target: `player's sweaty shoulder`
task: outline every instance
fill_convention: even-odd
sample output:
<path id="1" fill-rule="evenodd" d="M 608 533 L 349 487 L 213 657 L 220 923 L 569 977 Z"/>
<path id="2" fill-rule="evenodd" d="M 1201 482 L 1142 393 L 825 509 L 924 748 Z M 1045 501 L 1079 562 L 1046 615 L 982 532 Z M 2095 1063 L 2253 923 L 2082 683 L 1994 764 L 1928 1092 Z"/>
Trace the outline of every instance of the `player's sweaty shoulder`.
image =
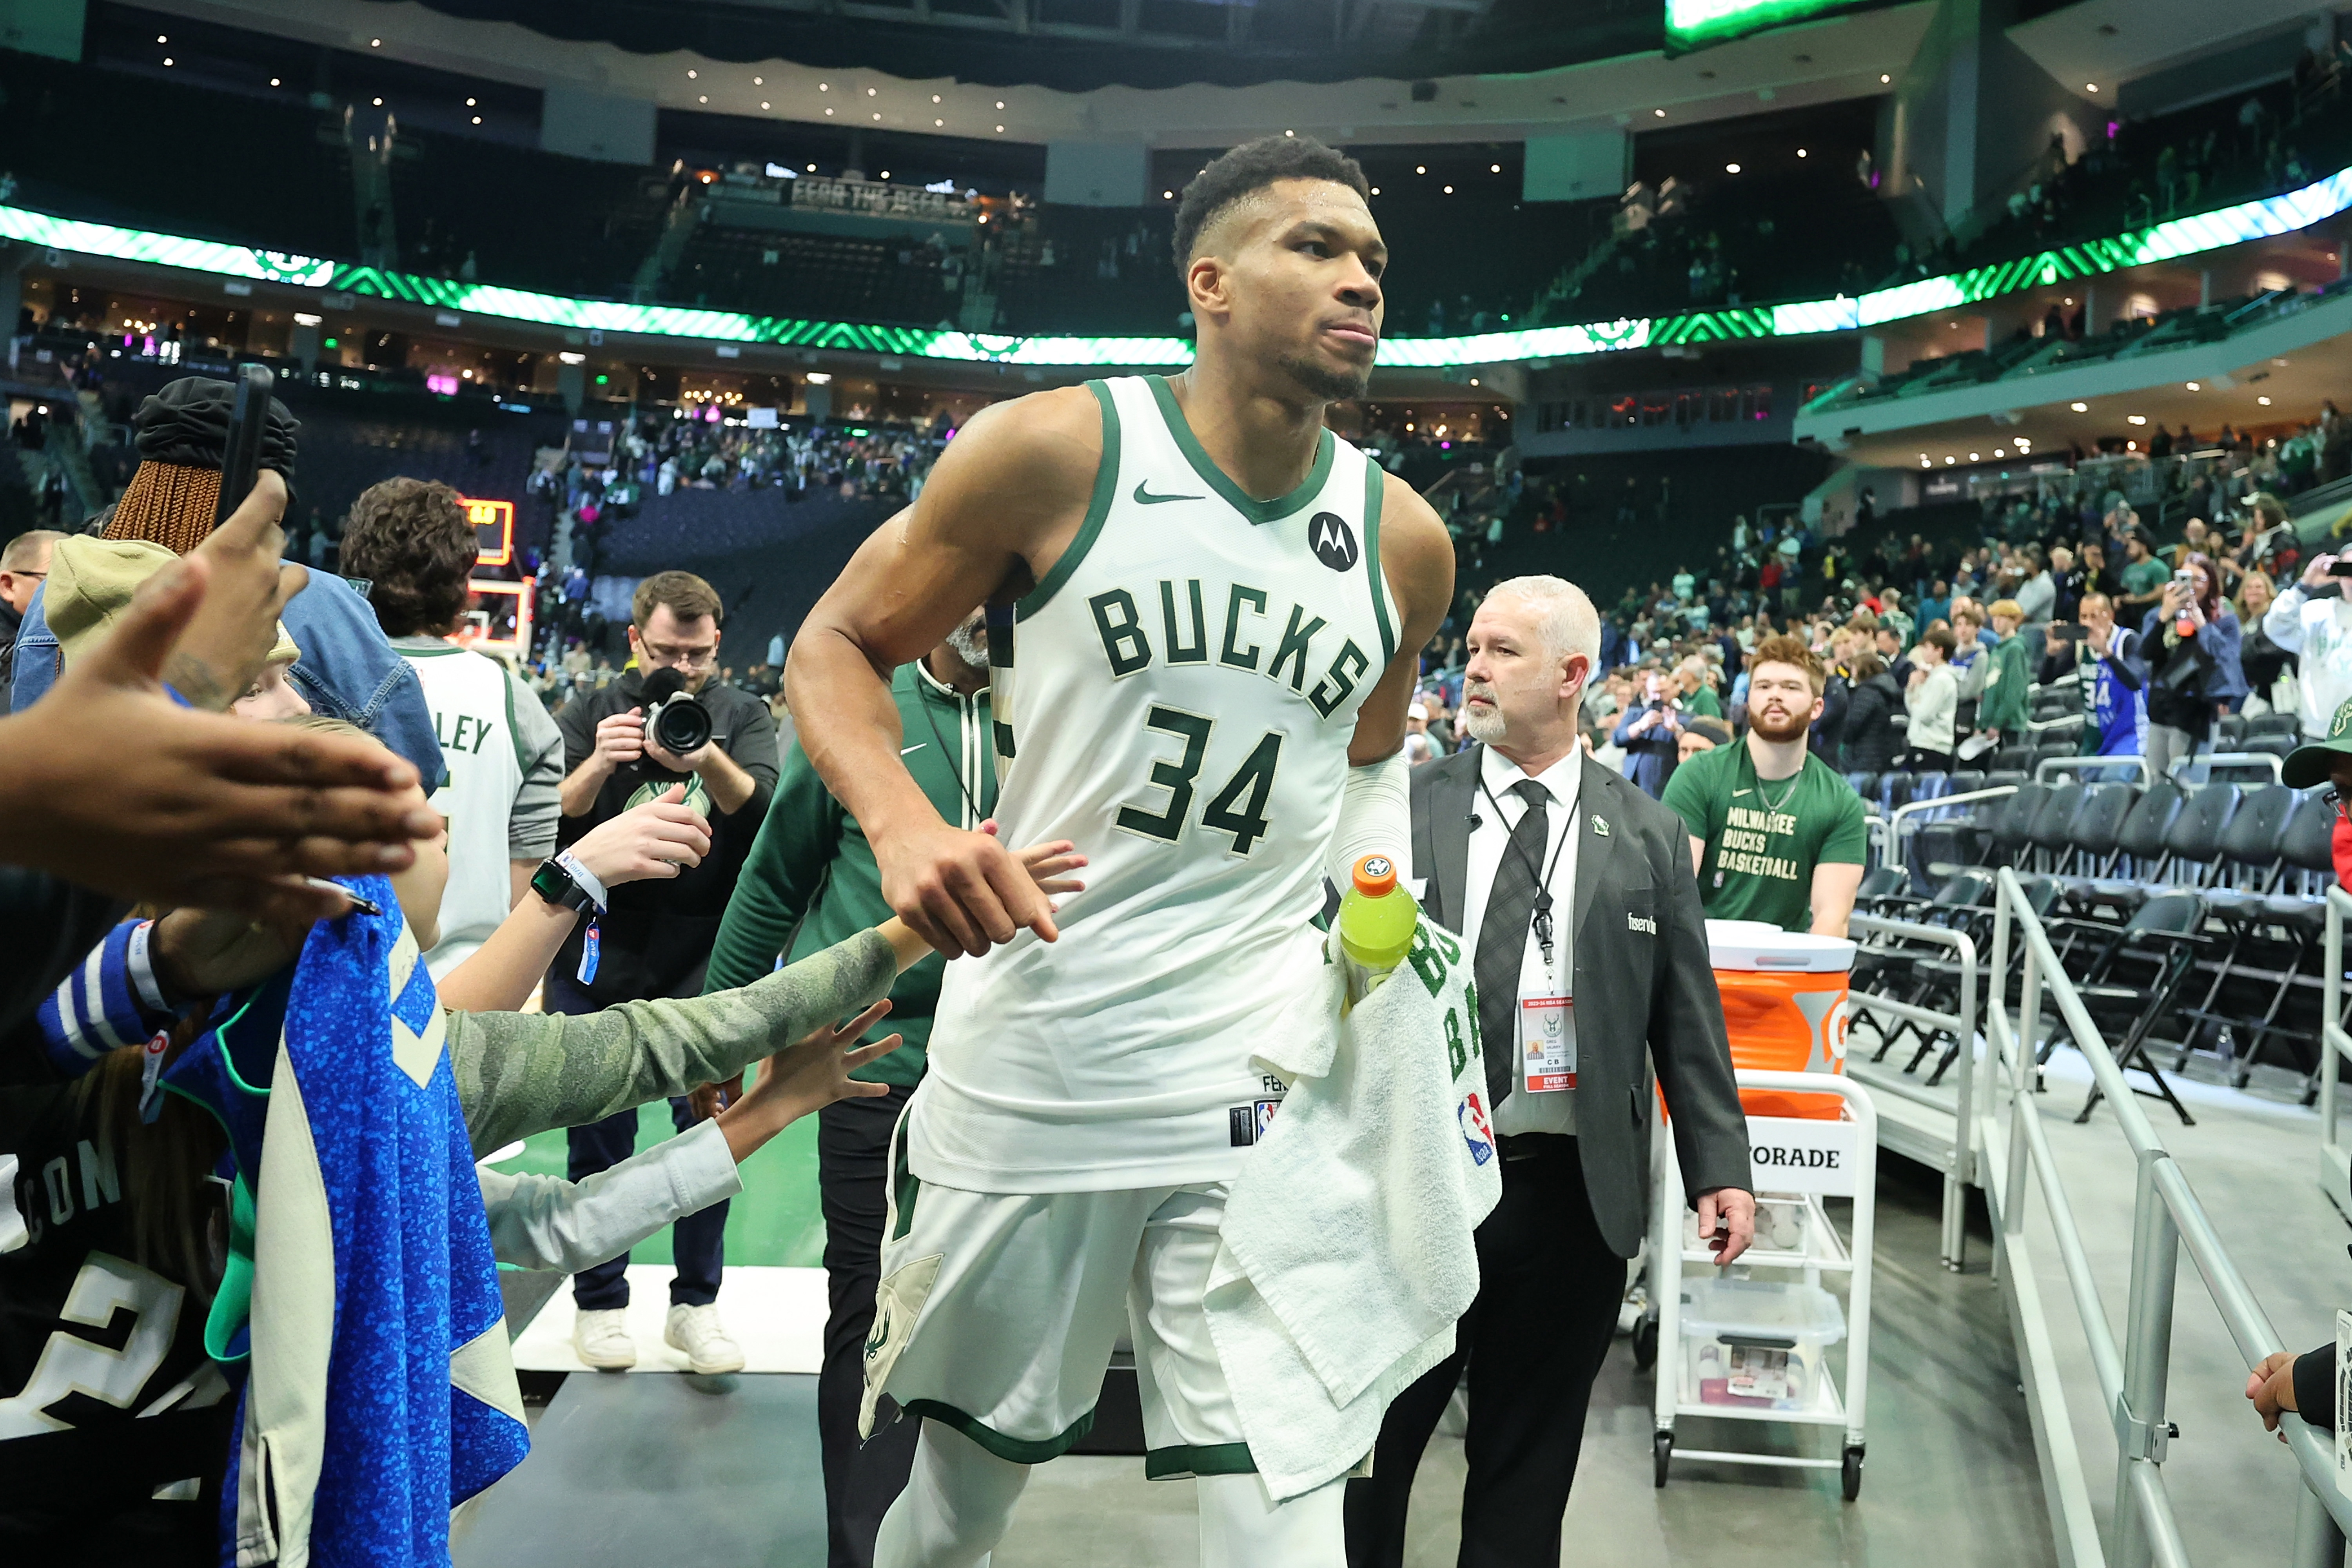
<path id="1" fill-rule="evenodd" d="M 1104 447 L 1101 407 L 1086 386 L 1075 386 L 1045 391 L 992 405 L 973 416 L 950 444 L 940 466 L 951 471 L 933 478 L 989 490 L 995 504 L 1025 502 L 1050 510 L 1073 503 L 1083 510 L 1092 491 Z"/>

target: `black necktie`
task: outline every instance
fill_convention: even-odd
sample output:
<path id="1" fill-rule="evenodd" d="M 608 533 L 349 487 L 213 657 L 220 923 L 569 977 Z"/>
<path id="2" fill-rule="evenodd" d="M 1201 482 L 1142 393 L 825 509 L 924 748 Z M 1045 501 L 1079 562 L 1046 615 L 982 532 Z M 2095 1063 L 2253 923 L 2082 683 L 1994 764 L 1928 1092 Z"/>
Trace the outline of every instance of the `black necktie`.
<path id="1" fill-rule="evenodd" d="M 1513 1089 L 1520 1046 L 1517 1027 L 1519 1006 L 1519 981 L 1539 884 L 1539 871 L 1548 845 L 1549 791 L 1533 779 L 1522 779 L 1512 790 L 1527 804 L 1497 865 L 1482 923 L 1474 967 L 1491 1108 L 1497 1107 Z"/>

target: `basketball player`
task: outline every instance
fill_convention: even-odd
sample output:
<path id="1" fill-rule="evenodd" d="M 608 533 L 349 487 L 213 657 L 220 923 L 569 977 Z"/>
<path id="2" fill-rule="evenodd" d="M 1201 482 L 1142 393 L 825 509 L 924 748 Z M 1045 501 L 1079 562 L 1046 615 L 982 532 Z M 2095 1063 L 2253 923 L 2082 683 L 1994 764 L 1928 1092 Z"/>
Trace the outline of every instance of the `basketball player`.
<path id="1" fill-rule="evenodd" d="M 1096 382 L 1003 403 L 973 418 L 942 457 L 907 521 L 871 538 L 802 628 L 788 668 L 789 694 L 811 761 L 872 840 L 889 904 L 950 956 L 926 1078 L 901 1123 L 867 1376 L 868 1416 L 885 1394 L 923 1422 L 912 1479 L 881 1526 L 878 1568 L 986 1563 L 1028 1473 L 1085 1436 L 1115 1340 L 1132 1334 L 1153 1478 L 1199 1477 L 1202 1563 L 1336 1568 L 1343 1560 L 1339 1481 L 1277 1505 L 1256 1476 L 1202 1310 L 1224 1201 L 1274 1085 L 1248 1070 L 1251 1051 L 1317 984 L 1321 879 L 1367 852 L 1403 857 L 1409 840 L 1402 740 L 1418 655 L 1451 602 L 1453 552 L 1443 525 L 1413 491 L 1324 428 L 1327 405 L 1365 394 L 1381 327 L 1385 253 L 1357 163 L 1309 139 L 1266 138 L 1221 156 L 1185 190 L 1174 245 L 1199 334 L 1196 363 L 1182 375 Z M 992 606 L 1001 836 L 950 827 L 907 773 L 888 672 L 929 649 L 983 600 Z M 1003 846 L 1069 837 L 1090 858 L 1087 889 L 1053 910 Z"/>

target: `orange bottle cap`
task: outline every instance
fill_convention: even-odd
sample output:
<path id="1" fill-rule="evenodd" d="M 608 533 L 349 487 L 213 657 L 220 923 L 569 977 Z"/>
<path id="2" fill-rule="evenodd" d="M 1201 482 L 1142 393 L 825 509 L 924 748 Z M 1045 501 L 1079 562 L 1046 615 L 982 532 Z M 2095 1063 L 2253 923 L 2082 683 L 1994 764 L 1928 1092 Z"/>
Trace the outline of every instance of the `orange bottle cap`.
<path id="1" fill-rule="evenodd" d="M 1394 864 L 1390 858 L 1382 855 L 1370 855 L 1359 859 L 1352 873 L 1354 890 L 1366 897 L 1383 897 L 1394 890 L 1397 879 Z"/>

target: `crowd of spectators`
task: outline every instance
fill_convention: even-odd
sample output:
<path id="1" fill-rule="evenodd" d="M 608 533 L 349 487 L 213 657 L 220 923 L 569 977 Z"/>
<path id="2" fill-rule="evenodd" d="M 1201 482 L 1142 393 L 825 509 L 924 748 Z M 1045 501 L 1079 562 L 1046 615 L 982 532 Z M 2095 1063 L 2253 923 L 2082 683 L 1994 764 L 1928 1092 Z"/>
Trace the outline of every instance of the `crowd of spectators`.
<path id="1" fill-rule="evenodd" d="M 1689 755 L 1730 741 L 1745 723 L 1747 670 L 1758 642 L 1784 631 L 1803 639 L 1829 670 L 1812 749 L 1842 773 L 1984 768 L 1993 749 L 2026 739 L 2028 692 L 2036 685 L 2076 679 L 2084 689 L 2084 752 L 2145 755 L 2155 770 L 2211 744 L 2217 720 L 2226 713 L 2295 712 L 2316 733 L 2352 688 L 2352 614 L 2326 555 L 2299 541 L 2283 495 L 2331 480 L 2352 467 L 2352 432 L 2329 403 L 2309 426 L 2273 438 L 2160 433 L 2155 455 L 2116 462 L 2085 461 L 2024 493 L 1989 496 L 1973 526 L 1907 534 L 1878 515 L 1874 493 L 1863 491 L 1853 527 L 1836 533 L 1795 519 L 1734 517 L 1711 562 L 1682 563 L 1645 586 L 1631 584 L 1602 616 L 1602 666 L 1583 713 L 1589 746 L 1655 795 Z M 1507 525 L 1543 528 L 1559 504 L 1554 484 L 1513 474 L 1467 501 L 1454 523 L 1465 591 L 1426 656 L 1407 755 L 1426 762 L 1468 742 L 1456 730 L 1467 655 L 1460 635 L 1480 598 L 1484 553 Z"/>
<path id="2" fill-rule="evenodd" d="M 0 739 L 0 1383 L 44 1416 L 0 1441 L 14 1477 L 5 1531 L 36 1560 L 216 1561 L 241 1538 L 326 1561 L 445 1560 L 451 1510 L 518 1464 L 529 1444 L 501 1319 L 500 1263 L 581 1275 L 741 1187 L 734 1167 L 790 1121 L 837 1099 L 885 1092 L 850 1079 L 898 1043 L 895 1036 L 850 1050 L 896 976 L 929 951 L 901 926 L 866 924 L 745 985 L 700 996 L 700 963 L 764 811 L 777 761 L 757 701 L 711 684 L 724 609 L 708 583 L 670 572 L 640 584 L 630 611 L 630 669 L 547 721 L 506 695 L 512 675 L 444 639 L 464 626 L 478 537 L 453 488 L 399 478 L 373 486 L 352 508 L 340 541 L 370 590 L 282 561 L 299 426 L 270 404 L 253 490 L 216 526 L 231 386 L 193 378 L 169 384 L 137 411 L 138 471 L 93 531 L 0 543 L 0 592 L 14 637 Z M 611 1139 L 592 1184 L 497 1170 L 492 1153 L 535 1132 L 604 1125 L 668 1095 L 687 1136 L 640 1157 Z M 95 1278 L 141 1348 L 100 1400 L 42 1379 L 88 1345 L 71 1326 Z M 675 1289 L 664 1338 L 699 1373 L 744 1363 L 709 1298 Z M 236 1460 L 299 1428 L 317 1463 L 239 1490 Z M 700 742 L 644 717 L 664 683 L 725 722 Z M 624 1365 L 632 1345 L 574 1335 L 593 1365 Z M 385 1356 L 448 1370 L 384 1380 Z M 265 1105 L 272 1184 L 257 1182 Z M 396 1247 L 344 1247 L 349 1235 L 400 1237 Z"/>

